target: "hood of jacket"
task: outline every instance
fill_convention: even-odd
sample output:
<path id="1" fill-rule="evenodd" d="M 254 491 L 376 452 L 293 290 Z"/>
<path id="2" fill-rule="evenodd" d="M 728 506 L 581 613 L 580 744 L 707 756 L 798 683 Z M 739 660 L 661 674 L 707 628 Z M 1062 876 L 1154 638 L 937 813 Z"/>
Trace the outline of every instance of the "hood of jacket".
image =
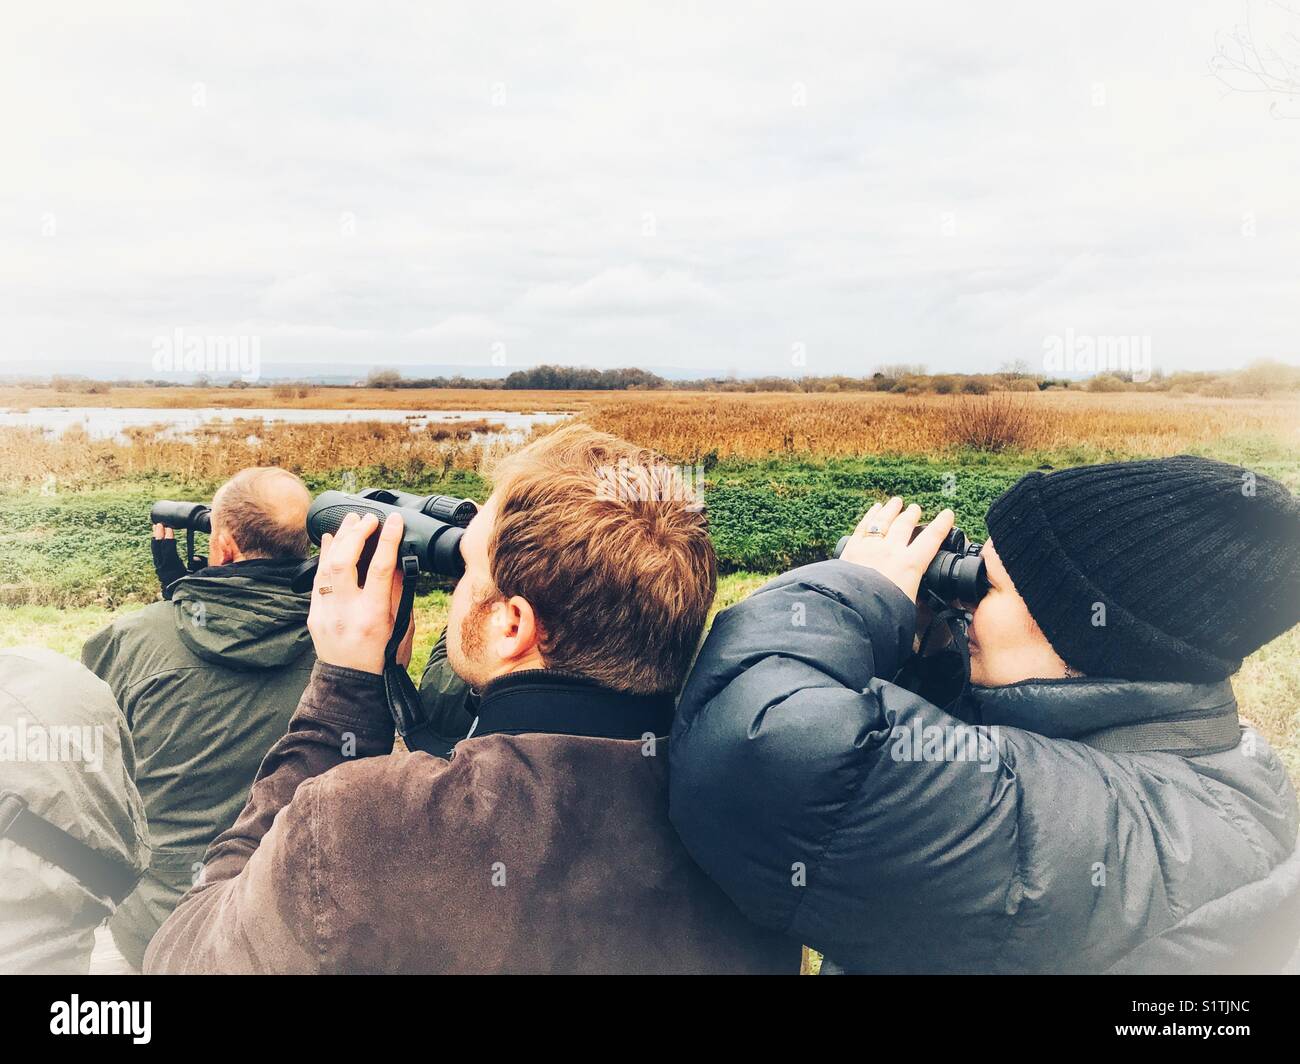
<path id="1" fill-rule="evenodd" d="M 180 640 L 199 658 L 233 669 L 256 669 L 279 668 L 296 660 L 312 645 L 306 623 L 311 594 L 293 592 L 289 582 L 302 560 L 257 559 L 204 569 L 175 583 L 172 601 L 175 622 Z"/>

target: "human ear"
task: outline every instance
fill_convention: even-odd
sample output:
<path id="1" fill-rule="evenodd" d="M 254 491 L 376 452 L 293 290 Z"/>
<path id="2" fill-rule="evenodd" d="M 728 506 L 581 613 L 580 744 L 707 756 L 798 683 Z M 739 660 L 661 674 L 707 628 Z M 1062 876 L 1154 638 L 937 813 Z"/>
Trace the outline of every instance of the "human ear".
<path id="1" fill-rule="evenodd" d="M 225 565 L 237 560 L 239 550 L 232 536 L 225 529 L 216 529 L 209 539 L 209 564 L 215 566 Z"/>
<path id="2" fill-rule="evenodd" d="M 531 604 L 521 596 L 515 595 L 502 603 L 503 624 L 499 636 L 500 656 L 505 660 L 517 660 L 526 656 L 536 648 L 541 633 Z"/>

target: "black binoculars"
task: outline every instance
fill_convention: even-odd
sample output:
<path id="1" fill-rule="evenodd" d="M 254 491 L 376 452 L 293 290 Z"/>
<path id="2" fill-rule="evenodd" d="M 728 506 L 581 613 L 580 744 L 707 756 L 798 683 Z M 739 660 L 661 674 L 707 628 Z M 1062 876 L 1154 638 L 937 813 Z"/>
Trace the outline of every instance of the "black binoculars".
<path id="1" fill-rule="evenodd" d="M 211 534 L 211 507 L 203 503 L 181 501 L 159 500 L 153 504 L 150 514 L 150 523 L 163 525 L 174 530 L 184 530 L 186 534 L 186 568 L 191 573 L 206 566 L 206 558 L 195 556 L 195 533 Z"/>
<path id="2" fill-rule="evenodd" d="M 375 514 L 381 526 L 391 513 L 399 513 L 403 519 L 403 532 L 398 558 L 411 558 L 419 571 L 456 579 L 465 571 L 459 544 L 466 528 L 478 512 L 477 504 L 470 500 L 438 495 L 420 496 L 391 489 L 368 489 L 354 494 L 337 491 L 327 491 L 318 496 L 309 507 L 306 522 L 309 538 L 319 545 L 325 533 L 336 534 L 347 514 Z M 318 559 L 311 559 L 295 573 L 292 583 L 294 590 L 301 592 L 312 589 Z M 379 538 L 377 532 L 368 540 L 357 563 L 359 584 L 363 584 Z"/>
<path id="3" fill-rule="evenodd" d="M 160 500 L 153 504 L 150 514 L 150 524 L 161 524 L 172 529 L 209 534 L 211 530 L 211 507 L 202 503 Z"/>
<path id="4" fill-rule="evenodd" d="M 956 601 L 973 605 L 981 599 L 989 587 L 985 561 L 980 555 L 982 543 L 970 541 L 960 529 L 953 528 L 945 538 L 939 550 L 928 566 L 921 582 L 922 593 L 928 591 L 945 603 Z M 851 536 L 846 535 L 838 541 L 832 556 L 839 559 Z M 921 524 L 912 532 L 912 540 L 927 526 Z"/>

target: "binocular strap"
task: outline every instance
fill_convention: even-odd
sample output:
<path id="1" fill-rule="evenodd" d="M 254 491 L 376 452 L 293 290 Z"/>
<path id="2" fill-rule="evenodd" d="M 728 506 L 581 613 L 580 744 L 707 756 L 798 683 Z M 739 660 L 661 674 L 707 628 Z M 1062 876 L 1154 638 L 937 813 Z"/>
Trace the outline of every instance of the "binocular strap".
<path id="1" fill-rule="evenodd" d="M 116 858 L 93 848 L 27 808 L 26 801 L 14 792 L 0 792 L 0 835 L 64 870 L 98 896 L 110 898 L 115 904 L 119 904 L 132 892 L 142 873 Z"/>
<path id="2" fill-rule="evenodd" d="M 924 634 L 919 651 L 920 656 L 924 656 L 927 644 L 934 630 L 934 624 L 941 623 L 947 628 L 953 643 L 961 657 L 964 678 L 969 683 L 970 671 L 970 652 L 967 634 L 970 617 L 966 610 L 945 602 L 931 591 L 926 591 L 933 614 L 933 622 Z"/>
<path id="3" fill-rule="evenodd" d="M 405 636 L 410 623 L 417 581 L 420 569 L 418 559 L 414 554 L 404 553 L 399 559 L 403 574 L 403 589 L 392 633 L 386 647 L 383 676 L 386 698 L 396 727 L 409 751 L 419 750 L 446 757 L 446 742 L 432 732 L 428 724 L 422 721 L 422 710 L 418 691 L 405 668 L 396 659 L 398 650 Z"/>

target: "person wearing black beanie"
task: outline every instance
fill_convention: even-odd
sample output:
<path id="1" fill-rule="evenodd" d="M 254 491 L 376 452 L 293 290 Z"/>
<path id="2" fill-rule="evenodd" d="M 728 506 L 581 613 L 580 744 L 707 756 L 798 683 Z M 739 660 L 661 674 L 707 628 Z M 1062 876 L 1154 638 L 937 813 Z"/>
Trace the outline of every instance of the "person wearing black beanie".
<path id="1" fill-rule="evenodd" d="M 1300 621 L 1300 504 L 1287 488 L 1275 480 L 1226 463 L 1186 455 L 1163 459 L 1114 463 L 1026 475 L 992 505 L 986 521 L 997 560 L 1055 652 L 1076 674 L 1134 680 L 1213 682 L 1237 672 L 1244 658 Z"/>
<path id="2" fill-rule="evenodd" d="M 1196 456 L 1029 473 L 992 505 L 982 554 L 988 579 L 969 623 L 969 680 L 959 697 L 939 705 L 922 695 L 914 649 L 921 580 L 955 521 L 949 509 L 918 531 L 921 509 L 898 498 L 872 506 L 837 558 L 797 568 L 771 581 L 716 619 L 681 696 L 669 745 L 670 816 L 691 855 L 751 919 L 822 951 L 827 969 L 856 972 L 1177 973 L 1276 972 L 1291 964 L 1300 938 L 1300 809 L 1285 767 L 1263 737 L 1240 721 L 1230 680 L 1244 658 L 1300 621 L 1300 505 L 1283 484 L 1252 471 Z"/>

